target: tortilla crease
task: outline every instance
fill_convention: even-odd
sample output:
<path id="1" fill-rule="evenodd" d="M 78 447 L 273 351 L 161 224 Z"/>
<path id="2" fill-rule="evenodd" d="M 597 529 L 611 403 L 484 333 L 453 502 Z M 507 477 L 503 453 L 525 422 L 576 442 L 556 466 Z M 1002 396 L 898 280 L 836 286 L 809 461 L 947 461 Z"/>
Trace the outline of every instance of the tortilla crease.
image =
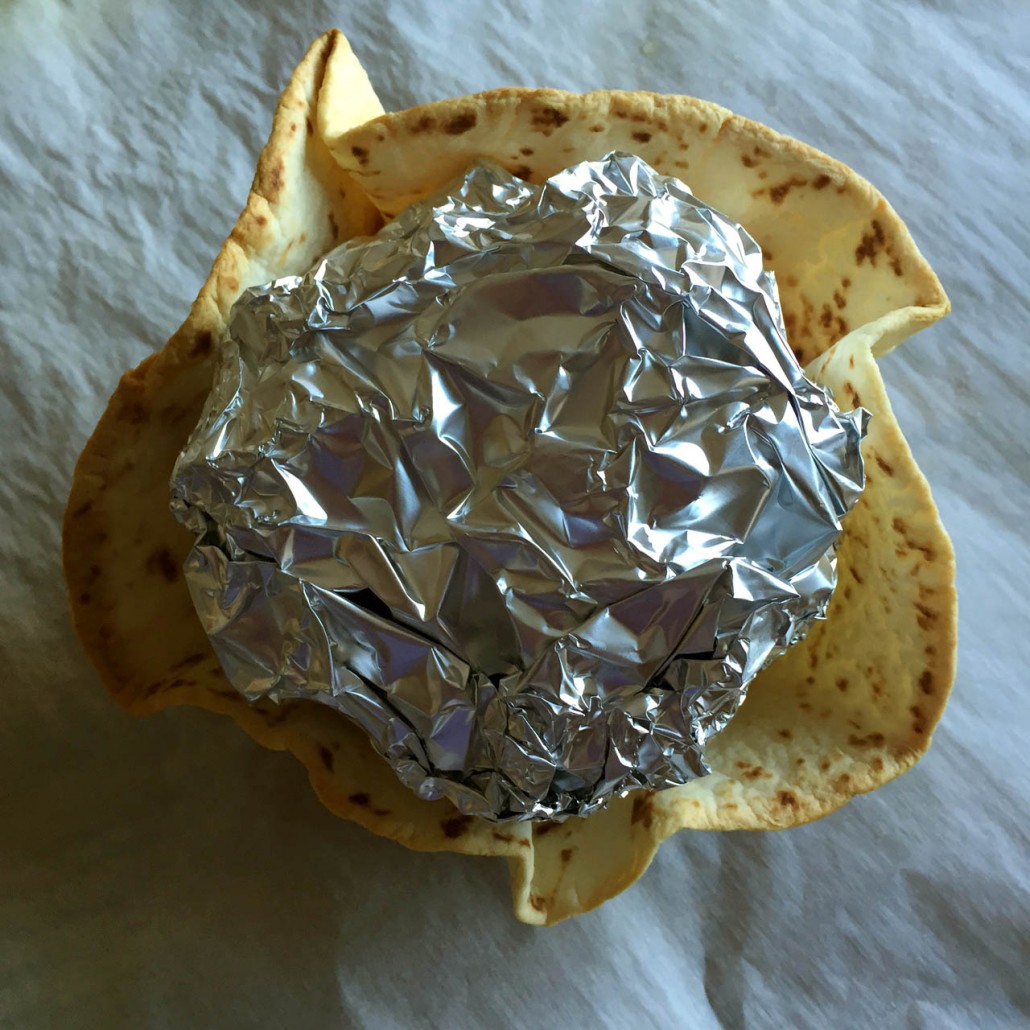
<path id="1" fill-rule="evenodd" d="M 262 746 L 292 752 L 305 765 L 316 793 L 331 811 L 412 848 L 508 857 L 516 915 L 527 923 L 548 924 L 590 910 L 637 880 L 665 838 L 681 829 L 777 829 L 807 823 L 901 774 L 925 752 L 953 681 L 956 628 L 953 552 L 925 483 L 894 418 L 874 358 L 949 311 L 947 297 L 898 217 L 876 191 L 850 169 L 802 144 L 699 99 L 638 93 L 501 90 L 385 115 L 343 35 L 333 30 L 315 41 L 282 94 L 245 209 L 222 249 L 186 321 L 164 348 L 123 377 L 76 467 L 64 528 L 64 564 L 76 630 L 109 691 L 128 710 L 143 713 L 186 703 L 230 716 Z M 634 151 L 662 171 L 684 178 L 700 197 L 748 227 L 778 278 L 791 342 L 815 379 L 831 387 L 844 408 L 861 405 L 874 413 L 864 450 L 869 485 L 846 524 L 839 555 L 839 584 L 826 621 L 755 680 L 744 708 L 708 749 L 713 775 L 662 793 L 634 793 L 590 817 L 557 824 L 493 824 L 460 815 L 447 801 L 425 802 L 406 789 L 347 718 L 313 702 L 247 704 L 228 684 L 197 618 L 180 570 L 192 540 L 168 511 L 168 482 L 173 463 L 199 416 L 230 307 L 245 287 L 304 270 L 341 240 L 376 231 L 386 218 L 486 155 L 536 183 L 579 159 L 596 158 L 615 148 Z"/>

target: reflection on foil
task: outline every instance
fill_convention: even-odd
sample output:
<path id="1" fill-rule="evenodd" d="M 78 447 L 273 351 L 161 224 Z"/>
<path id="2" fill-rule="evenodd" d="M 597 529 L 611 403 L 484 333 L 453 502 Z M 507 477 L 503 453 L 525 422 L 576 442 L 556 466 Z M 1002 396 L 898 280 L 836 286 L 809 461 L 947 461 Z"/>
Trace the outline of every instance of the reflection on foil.
<path id="1" fill-rule="evenodd" d="M 378 234 L 335 249 L 312 272 L 248 291 L 236 305 L 207 413 L 175 466 L 172 508 L 197 537 L 185 569 L 196 608 L 233 685 L 248 698 L 310 698 L 339 710 L 361 725 L 403 782 L 425 799 L 449 798 L 465 813 L 496 819 L 584 815 L 631 788 L 666 788 L 705 773 L 704 744 L 732 718 L 752 677 L 826 610 L 835 580 L 834 543 L 863 485 L 864 412 L 844 416 L 802 373 L 786 343 L 774 279 L 762 269 L 761 249 L 740 228 L 632 155 L 576 165 L 533 187 L 486 163 L 434 197 L 412 206 Z"/>

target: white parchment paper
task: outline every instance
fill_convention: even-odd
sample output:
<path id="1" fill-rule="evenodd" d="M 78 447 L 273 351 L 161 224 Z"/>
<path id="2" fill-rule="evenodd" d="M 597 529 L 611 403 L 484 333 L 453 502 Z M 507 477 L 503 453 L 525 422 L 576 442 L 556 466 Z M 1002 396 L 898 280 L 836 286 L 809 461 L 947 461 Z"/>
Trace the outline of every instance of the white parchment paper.
<path id="1" fill-rule="evenodd" d="M 636 1027 L 1010 1027 L 1030 1022 L 1027 741 L 1030 730 L 1030 562 L 1026 537 L 1030 471 L 1030 222 L 1027 201 L 1030 9 L 1023 3 L 975 5 L 956 0 L 821 3 L 573 0 L 333 3 L 5 0 L 0 6 L 0 678 L 0 1025 L 14 1027 Z M 324 812 L 294 759 L 261 750 L 225 720 L 187 709 L 140 721 L 122 713 L 105 694 L 72 638 L 59 568 L 59 527 L 74 461 L 122 371 L 152 353 L 180 322 L 242 205 L 278 92 L 314 35 L 335 24 L 348 33 L 388 109 L 499 85 L 641 88 L 701 95 L 811 143 L 860 170 L 894 203 L 952 296 L 954 315 L 898 350 L 883 365 L 896 410 L 957 545 L 961 618 L 958 682 L 929 756 L 905 778 L 812 826 L 781 834 L 680 835 L 666 844 L 642 882 L 597 912 L 546 931 L 518 925 L 510 914 L 506 870 L 500 861 L 411 853 Z"/>

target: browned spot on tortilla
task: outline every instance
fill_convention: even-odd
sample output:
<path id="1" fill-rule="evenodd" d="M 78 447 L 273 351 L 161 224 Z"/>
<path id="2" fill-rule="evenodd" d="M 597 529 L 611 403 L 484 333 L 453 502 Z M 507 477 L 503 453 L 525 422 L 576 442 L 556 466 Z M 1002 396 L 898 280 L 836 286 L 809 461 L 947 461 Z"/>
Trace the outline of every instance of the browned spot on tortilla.
<path id="1" fill-rule="evenodd" d="M 653 794 L 649 793 L 639 793 L 634 796 L 631 819 L 631 824 L 635 825 L 641 822 L 646 829 L 650 829 L 653 822 Z"/>
<path id="2" fill-rule="evenodd" d="M 848 740 L 850 745 L 861 748 L 875 747 L 879 747 L 883 745 L 885 739 L 882 733 L 872 733 L 864 737 L 853 734 L 849 736 Z"/>
<path id="3" fill-rule="evenodd" d="M 818 667 L 819 661 L 819 654 L 815 650 L 809 651 L 809 666 L 814 671 Z"/>
<path id="4" fill-rule="evenodd" d="M 417 122 L 412 125 L 410 131 L 414 134 L 418 134 L 426 132 L 434 128 L 435 123 L 433 118 L 428 115 L 422 115 Z"/>
<path id="5" fill-rule="evenodd" d="M 148 421 L 150 416 L 147 408 L 139 400 L 127 400 L 122 408 L 122 416 L 130 425 L 137 426 L 144 424 Z"/>
<path id="6" fill-rule="evenodd" d="M 792 176 L 791 178 L 773 187 L 769 187 L 768 191 L 770 199 L 775 205 L 780 205 L 793 187 L 805 186 L 805 180 L 796 176 Z"/>
<path id="7" fill-rule="evenodd" d="M 855 249 L 855 260 L 857 265 L 861 265 L 867 258 L 871 265 L 875 266 L 877 256 L 883 248 L 885 243 L 885 235 L 881 224 L 876 218 L 871 221 L 869 232 L 863 233 L 860 243 Z"/>
<path id="8" fill-rule="evenodd" d="M 274 163 L 268 173 L 265 189 L 265 199 L 271 204 L 277 199 L 283 188 L 284 182 L 284 167 L 281 159 Z"/>
<path id="9" fill-rule="evenodd" d="M 851 778 L 849 774 L 845 772 L 840 774 L 835 780 L 833 784 L 833 789 L 839 793 L 845 792 L 850 784 Z"/>
<path id="10" fill-rule="evenodd" d="M 820 324 L 825 328 L 830 328 L 833 322 L 833 315 L 832 310 L 829 304 L 824 304 L 820 314 Z"/>
<path id="11" fill-rule="evenodd" d="M 319 746 L 319 755 L 322 762 L 327 771 L 333 772 L 334 758 L 332 751 L 328 748 L 324 746 Z"/>
<path id="12" fill-rule="evenodd" d="M 747 154 L 741 154 L 741 162 L 745 167 L 752 168 L 756 166 L 759 162 L 753 157 Z"/>
<path id="13" fill-rule="evenodd" d="M 534 152 L 532 148 L 528 147 L 521 147 L 520 150 L 520 154 L 527 157 L 532 155 Z"/>
<path id="14" fill-rule="evenodd" d="M 333 213 L 330 211 L 328 215 L 328 219 L 332 235 L 334 240 L 339 239 L 339 228 Z"/>
<path id="15" fill-rule="evenodd" d="M 557 108 L 550 106 L 542 106 L 535 109 L 532 114 L 531 123 L 533 127 L 538 130 L 554 129 L 563 125 L 569 120 L 567 115 Z"/>
<path id="16" fill-rule="evenodd" d="M 352 154 L 357 160 L 360 166 L 364 167 L 368 162 L 368 150 L 365 148 L 356 145 L 351 147 Z"/>
<path id="17" fill-rule="evenodd" d="M 798 801 L 796 797 L 791 791 L 785 790 L 779 790 L 776 795 L 776 799 L 780 806 L 785 807 L 797 807 Z"/>
<path id="18" fill-rule="evenodd" d="M 532 907 L 538 911 L 545 911 L 546 907 L 546 900 L 536 895 L 530 895 L 529 900 Z"/>
<path id="19" fill-rule="evenodd" d="M 563 865 L 567 865 L 570 861 L 574 852 L 572 848 L 561 849 L 560 855 L 561 861 Z"/>
<path id="20" fill-rule="evenodd" d="M 537 836 L 542 836 L 556 829 L 558 829 L 561 824 L 557 822 L 545 822 L 534 826 L 534 834 Z"/>
<path id="21" fill-rule="evenodd" d="M 528 166 L 523 164 L 515 167 L 511 169 L 513 175 L 524 180 L 528 180 L 532 173 L 532 169 Z"/>
<path id="22" fill-rule="evenodd" d="M 928 644 L 924 649 L 924 653 L 929 657 L 933 657 L 936 653 L 936 649 L 934 645 Z"/>
<path id="23" fill-rule="evenodd" d="M 457 815 L 441 822 L 441 828 L 447 838 L 454 839 L 463 835 L 472 821 L 472 817 L 464 815 Z"/>
<path id="24" fill-rule="evenodd" d="M 492 836 L 497 840 L 508 843 L 515 843 L 523 847 L 530 847 L 529 842 L 523 838 L 514 837 L 514 835 L 497 831 L 493 831 Z"/>
<path id="25" fill-rule="evenodd" d="M 647 143 L 652 137 L 651 133 L 643 130 L 639 130 L 632 133 L 632 137 L 636 142 Z"/>
<path id="26" fill-rule="evenodd" d="M 884 766 L 883 759 L 879 756 L 874 756 L 870 762 L 870 766 L 874 771 L 879 772 L 883 770 Z"/>
<path id="27" fill-rule="evenodd" d="M 749 780 L 754 780 L 760 778 L 772 776 L 760 766 L 755 766 L 744 773 L 744 779 Z"/>
<path id="28" fill-rule="evenodd" d="M 213 334 L 208 330 L 203 330 L 197 334 L 193 347 L 192 346 L 190 353 L 191 358 L 202 358 L 210 354 L 213 347 Z"/>
<path id="29" fill-rule="evenodd" d="M 877 466 L 889 476 L 893 476 L 894 474 L 893 468 L 883 457 L 876 453 L 875 458 Z"/>
<path id="30" fill-rule="evenodd" d="M 908 535 L 908 528 L 906 523 L 899 517 L 895 517 L 892 521 L 892 527 L 898 534 L 902 536 L 907 547 L 912 551 L 917 551 L 921 553 L 926 561 L 933 562 L 936 556 L 935 551 L 931 546 L 924 544 L 912 539 Z"/>
<path id="31" fill-rule="evenodd" d="M 821 190 L 830 184 L 831 180 L 830 176 L 825 174 L 820 174 L 814 179 L 813 179 L 811 184 L 814 189 Z"/>
<path id="32" fill-rule="evenodd" d="M 931 626 L 937 619 L 937 613 L 931 609 L 916 601 L 915 606 L 917 613 L 917 622 L 922 630 L 929 630 Z"/>
<path id="33" fill-rule="evenodd" d="M 285 708 L 277 712 L 265 712 L 264 714 L 266 725 L 270 727 L 278 726 L 289 718 L 290 713 L 290 709 Z"/>
<path id="34" fill-rule="evenodd" d="M 763 252 L 766 262 L 771 263 L 774 261 L 772 252 L 768 250 L 763 248 Z"/>
<path id="35" fill-rule="evenodd" d="M 310 117 L 306 117 L 306 132 L 309 137 L 314 134 L 314 127 L 312 121 Z"/>
<path id="36" fill-rule="evenodd" d="M 348 800 L 353 804 L 360 807 L 368 807 L 371 800 L 369 794 L 362 792 L 350 794 Z"/>
<path id="37" fill-rule="evenodd" d="M 792 734 L 790 730 L 785 728 L 778 731 L 778 735 L 783 739 L 788 741 L 792 739 Z"/>
<path id="38" fill-rule="evenodd" d="M 793 335 L 796 330 L 796 316 L 792 313 L 785 313 L 785 327 L 789 336 Z"/>
<path id="39" fill-rule="evenodd" d="M 891 256 L 890 263 L 892 270 L 897 277 L 900 277 L 904 274 L 900 260 L 895 256 Z"/>
<path id="40" fill-rule="evenodd" d="M 77 519 L 89 513 L 92 509 L 92 501 L 86 501 L 72 512 L 72 517 Z"/>
<path id="41" fill-rule="evenodd" d="M 834 291 L 833 296 L 833 300 L 839 310 L 846 307 L 847 303 L 845 296 L 839 291 Z"/>
<path id="42" fill-rule="evenodd" d="M 259 227 L 265 227 L 268 223 L 268 218 L 264 215 L 255 215 L 255 221 Z"/>
<path id="43" fill-rule="evenodd" d="M 195 654 L 188 656 L 177 663 L 173 667 L 174 670 L 179 670 L 188 668 L 199 663 L 204 659 L 204 655 L 201 653 L 195 653 Z"/>
<path id="44" fill-rule="evenodd" d="M 603 132 L 605 127 L 602 125 L 595 125 L 590 127 L 589 131 L 596 133 Z"/>
<path id="45" fill-rule="evenodd" d="M 475 112 L 470 111 L 458 114 L 445 123 L 444 128 L 445 133 L 452 135 L 459 135 L 464 133 L 475 127 L 477 123 L 477 116 Z"/>
<path id="46" fill-rule="evenodd" d="M 706 133 L 708 129 L 707 123 L 700 123 L 698 126 L 698 133 Z"/>
<path id="47" fill-rule="evenodd" d="M 179 568 L 171 552 L 166 548 L 162 547 L 152 552 L 148 557 L 146 563 L 147 570 L 152 573 L 161 575 L 168 583 L 175 582 L 179 577 Z"/>

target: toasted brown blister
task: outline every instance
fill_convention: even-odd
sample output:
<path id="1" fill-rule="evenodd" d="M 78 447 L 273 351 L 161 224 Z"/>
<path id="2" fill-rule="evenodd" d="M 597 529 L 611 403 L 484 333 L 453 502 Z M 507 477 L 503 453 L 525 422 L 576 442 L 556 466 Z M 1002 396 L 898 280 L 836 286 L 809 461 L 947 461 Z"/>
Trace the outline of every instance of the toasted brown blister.
<path id="1" fill-rule="evenodd" d="M 316 40 L 283 93 L 245 210 L 221 251 L 186 321 L 162 350 L 123 377 L 77 466 L 65 521 L 64 560 L 76 629 L 108 688 L 126 708 L 140 713 L 186 703 L 229 715 L 260 744 L 296 754 L 328 809 L 416 849 L 509 857 L 516 914 L 529 923 L 551 923 L 596 906 L 640 877 L 662 840 L 680 829 L 765 829 L 805 824 L 905 771 L 926 749 L 953 680 L 956 612 L 952 550 L 929 493 L 891 411 L 874 358 L 948 311 L 947 298 L 899 218 L 876 191 L 850 169 L 804 145 L 701 100 L 640 93 L 571 94 L 552 90 L 501 90 L 384 115 L 367 78 L 340 32 Z M 247 704 L 227 682 L 193 609 L 180 568 L 192 541 L 168 511 L 168 483 L 173 463 L 200 415 L 230 306 L 246 287 L 305 270 L 336 244 L 365 233 L 486 156 L 535 183 L 579 160 L 599 157 L 613 149 L 628 150 L 687 182 L 699 197 L 743 224 L 758 240 L 779 282 L 789 337 L 813 379 L 829 386 L 844 409 L 861 405 L 873 413 L 865 453 L 869 485 L 846 523 L 839 555 L 840 578 L 827 621 L 757 678 L 741 711 L 708 750 L 714 774 L 672 791 L 633 794 L 594 816 L 553 824 L 494 824 L 461 816 L 449 803 L 419 801 L 344 717 L 313 702 Z"/>

